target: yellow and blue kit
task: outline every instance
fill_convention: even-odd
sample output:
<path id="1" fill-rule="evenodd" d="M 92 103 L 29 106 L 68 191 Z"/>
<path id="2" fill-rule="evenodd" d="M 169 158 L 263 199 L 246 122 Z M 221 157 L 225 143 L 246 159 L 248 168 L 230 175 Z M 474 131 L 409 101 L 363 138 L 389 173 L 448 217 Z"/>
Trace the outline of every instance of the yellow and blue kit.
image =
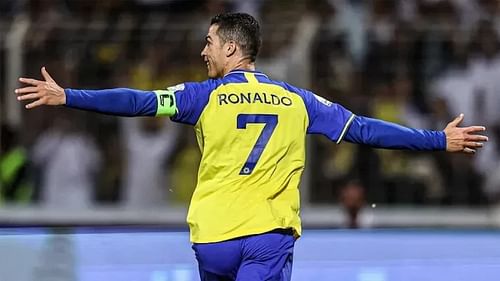
<path id="1" fill-rule="evenodd" d="M 67 97 L 67 106 L 110 114 L 126 116 L 149 116 L 168 115 L 174 121 L 193 125 L 202 154 L 197 185 L 192 198 L 187 219 L 190 229 L 192 242 L 197 243 L 217 242 L 248 235 L 263 233 L 276 229 L 293 229 L 295 236 L 300 236 L 301 232 L 299 191 L 298 187 L 305 163 L 305 134 L 322 134 L 337 143 L 343 140 L 385 148 L 423 150 L 442 150 L 446 148 L 445 132 L 413 129 L 383 121 L 355 115 L 340 105 L 329 101 L 308 91 L 271 79 L 261 72 L 253 71 L 233 70 L 220 79 L 212 79 L 202 82 L 188 82 L 159 91 L 141 91 L 123 88 L 104 90 L 83 90 L 65 89 Z"/>
<path id="2" fill-rule="evenodd" d="M 408 128 L 392 123 L 355 115 L 340 105 L 329 101 L 306 90 L 294 87 L 286 83 L 272 80 L 261 72 L 234 70 L 222 78 L 198 82 L 183 83 L 165 90 L 143 91 L 123 88 L 103 90 L 83 90 L 65 89 L 67 106 L 109 114 L 125 116 L 170 116 L 173 121 L 193 125 L 202 155 L 198 176 L 197 186 L 192 197 L 187 219 L 202 281 L 221 280 L 276 280 L 291 281 L 294 241 L 301 233 L 299 183 L 305 164 L 305 142 L 307 134 L 321 134 L 339 144 L 342 140 L 384 148 L 419 150 L 445 150 L 446 140 L 444 132 Z"/>

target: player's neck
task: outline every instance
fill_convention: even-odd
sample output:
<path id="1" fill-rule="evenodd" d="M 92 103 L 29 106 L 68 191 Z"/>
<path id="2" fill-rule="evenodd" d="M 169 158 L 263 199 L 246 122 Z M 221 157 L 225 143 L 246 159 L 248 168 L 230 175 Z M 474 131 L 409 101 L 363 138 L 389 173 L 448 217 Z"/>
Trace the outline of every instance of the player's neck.
<path id="1" fill-rule="evenodd" d="M 243 59 L 245 60 L 241 60 L 234 63 L 230 63 L 226 65 L 226 70 L 225 68 L 224 75 L 234 70 L 242 70 L 255 71 L 255 63 L 247 59 Z"/>

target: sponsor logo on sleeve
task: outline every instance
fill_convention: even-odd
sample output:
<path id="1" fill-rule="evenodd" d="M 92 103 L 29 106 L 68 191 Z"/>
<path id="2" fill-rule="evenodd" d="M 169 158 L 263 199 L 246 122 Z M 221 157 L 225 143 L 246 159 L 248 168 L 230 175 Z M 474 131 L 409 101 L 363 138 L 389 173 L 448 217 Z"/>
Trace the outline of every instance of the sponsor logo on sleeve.
<path id="1" fill-rule="evenodd" d="M 185 87 L 184 83 L 182 83 L 180 84 L 166 88 L 170 91 L 176 92 L 177 91 L 181 91 L 185 89 Z"/>
<path id="2" fill-rule="evenodd" d="M 320 102 L 327 106 L 331 106 L 333 103 L 329 101 L 322 97 L 315 94 L 314 93 L 314 97 Z"/>

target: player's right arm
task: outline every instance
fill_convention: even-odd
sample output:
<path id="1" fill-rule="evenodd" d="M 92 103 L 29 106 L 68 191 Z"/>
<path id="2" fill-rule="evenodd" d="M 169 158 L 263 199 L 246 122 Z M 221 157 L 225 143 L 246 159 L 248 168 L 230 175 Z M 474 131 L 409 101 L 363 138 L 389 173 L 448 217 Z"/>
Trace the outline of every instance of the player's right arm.
<path id="1" fill-rule="evenodd" d="M 64 89 L 58 85 L 43 66 L 41 71 L 45 81 L 27 78 L 19 78 L 20 82 L 29 85 L 15 90 L 19 101 L 31 100 L 26 106 L 27 110 L 33 108 L 43 105 L 64 105 L 68 107 L 120 116 L 155 116 L 159 115 L 174 116 L 177 112 L 174 91 L 165 90 L 151 91 L 146 91 L 124 88 L 120 88 L 100 90 L 88 90 Z"/>

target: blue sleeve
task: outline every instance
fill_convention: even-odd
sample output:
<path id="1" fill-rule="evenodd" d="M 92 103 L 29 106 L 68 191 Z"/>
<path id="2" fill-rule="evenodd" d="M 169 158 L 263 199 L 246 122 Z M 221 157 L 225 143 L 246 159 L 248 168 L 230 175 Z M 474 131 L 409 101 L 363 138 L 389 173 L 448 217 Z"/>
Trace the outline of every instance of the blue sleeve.
<path id="1" fill-rule="evenodd" d="M 396 124 L 376 119 L 364 117 L 356 116 L 351 123 L 344 139 L 349 142 L 369 145 L 373 147 L 395 149 L 424 150 L 446 150 L 446 137 L 444 131 L 433 131 L 409 128 Z"/>
<path id="2" fill-rule="evenodd" d="M 191 125 L 195 125 L 208 102 L 209 101 L 210 93 L 221 83 L 220 80 L 209 80 L 202 82 L 189 82 L 170 87 L 167 89 L 174 92 L 177 109 L 177 113 L 170 120 Z"/>
<path id="3" fill-rule="evenodd" d="M 307 132 L 309 134 L 321 134 L 335 142 L 340 143 L 351 122 L 355 115 L 351 112 L 340 105 L 329 101 L 308 91 L 296 88 L 292 91 L 299 93 L 302 97 L 304 101 L 309 118 L 309 124 Z"/>
<path id="4" fill-rule="evenodd" d="M 154 116 L 157 111 L 157 99 L 156 94 L 152 91 L 143 91 L 125 88 L 114 88 L 116 89 L 94 90 L 87 90 L 65 89 L 66 99 L 66 106 L 69 107 L 108 114 L 122 116 Z"/>

